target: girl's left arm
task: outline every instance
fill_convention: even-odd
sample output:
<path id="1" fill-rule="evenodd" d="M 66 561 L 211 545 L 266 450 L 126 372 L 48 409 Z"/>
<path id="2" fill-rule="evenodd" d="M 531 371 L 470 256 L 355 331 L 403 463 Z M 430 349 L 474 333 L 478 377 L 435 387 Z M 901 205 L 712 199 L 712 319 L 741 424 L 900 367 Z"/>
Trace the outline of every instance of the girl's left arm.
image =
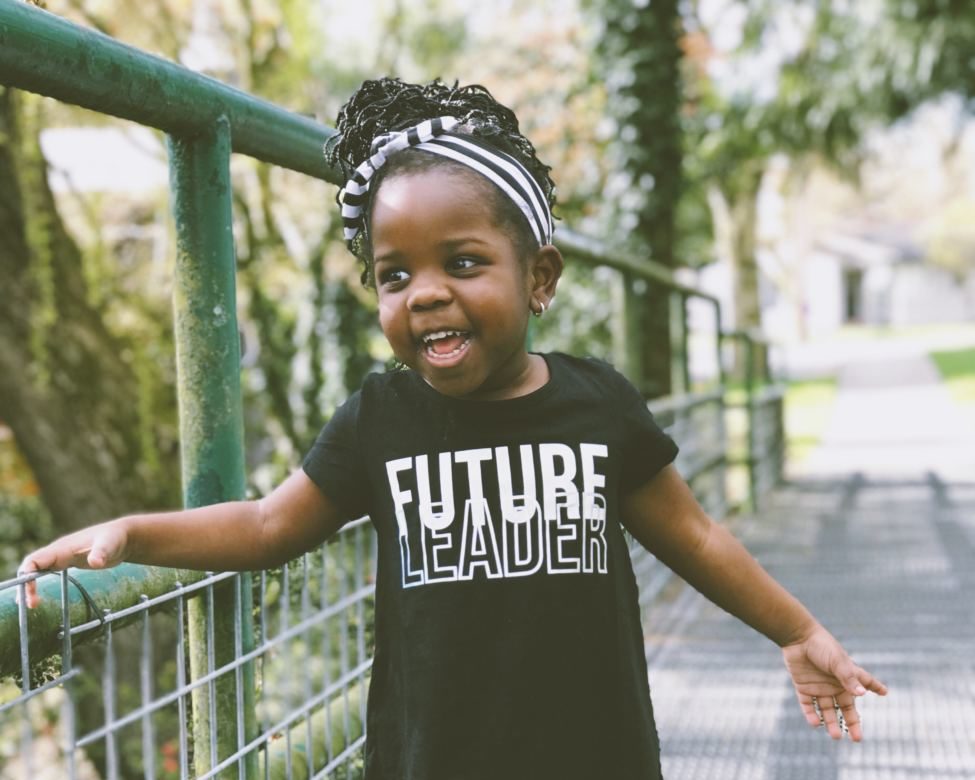
<path id="1" fill-rule="evenodd" d="M 672 464 L 623 499 L 623 524 L 645 548 L 713 602 L 780 645 L 807 722 L 814 726 L 825 725 L 833 739 L 843 736 L 837 711 L 841 711 L 852 740 L 859 741 L 863 736 L 853 699 L 870 691 L 885 696 L 887 687 L 853 662 L 843 648 L 795 597 L 778 584 L 731 534 L 706 514 Z M 824 698 L 829 706 L 818 703 Z"/>

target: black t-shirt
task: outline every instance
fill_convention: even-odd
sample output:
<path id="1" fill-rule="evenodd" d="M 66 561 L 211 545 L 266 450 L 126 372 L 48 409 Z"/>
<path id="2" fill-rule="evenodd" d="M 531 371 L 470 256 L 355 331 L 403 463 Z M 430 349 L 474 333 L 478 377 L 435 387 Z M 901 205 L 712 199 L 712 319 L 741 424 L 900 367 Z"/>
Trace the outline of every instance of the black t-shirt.
<path id="1" fill-rule="evenodd" d="M 371 780 L 564 780 L 602 778 L 645 780 L 659 777 L 659 750 L 650 699 L 635 579 L 619 519 L 620 498 L 653 476 L 676 457 L 676 445 L 657 427 L 637 391 L 606 363 L 546 354 L 551 381 L 530 395 L 503 401 L 465 401 L 442 396 L 411 370 L 370 376 L 326 426 L 303 463 L 306 473 L 350 518 L 369 513 L 378 535 L 375 652 L 368 704 L 365 776 Z"/>

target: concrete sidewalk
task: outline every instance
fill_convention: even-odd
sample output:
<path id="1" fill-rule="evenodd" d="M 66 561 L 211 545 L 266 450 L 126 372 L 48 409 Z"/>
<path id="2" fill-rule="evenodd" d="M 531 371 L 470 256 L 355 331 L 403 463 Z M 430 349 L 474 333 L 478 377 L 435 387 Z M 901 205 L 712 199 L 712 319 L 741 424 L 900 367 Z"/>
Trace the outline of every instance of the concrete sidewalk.
<path id="1" fill-rule="evenodd" d="M 833 414 L 820 446 L 793 474 L 844 476 L 856 471 L 870 477 L 921 479 L 929 471 L 948 481 L 975 481 L 975 419 L 953 401 L 931 359 L 919 348 L 909 346 L 898 354 L 865 355 L 841 367 L 838 378 L 838 393 Z"/>
<path id="2" fill-rule="evenodd" d="M 802 717 L 776 647 L 683 585 L 650 609 L 647 649 L 666 780 L 877 780 L 975 778 L 975 426 L 956 412 L 923 353 L 873 361 L 860 360 L 843 368 L 834 416 L 822 446 L 805 468 L 771 496 L 758 517 L 742 520 L 734 530 L 769 571 L 804 602 L 842 640 L 855 659 L 890 685 L 889 697 L 861 699 L 866 741 L 833 743 L 821 730 L 810 729 Z"/>

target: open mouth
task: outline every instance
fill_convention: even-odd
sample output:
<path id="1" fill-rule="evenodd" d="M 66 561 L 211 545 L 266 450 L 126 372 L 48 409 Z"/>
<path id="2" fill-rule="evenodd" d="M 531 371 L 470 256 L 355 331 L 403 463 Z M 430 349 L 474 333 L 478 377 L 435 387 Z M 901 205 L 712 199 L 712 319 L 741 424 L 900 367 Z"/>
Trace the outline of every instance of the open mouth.
<path id="1" fill-rule="evenodd" d="M 471 334 L 467 332 L 454 330 L 442 330 L 425 334 L 422 338 L 426 354 L 430 357 L 437 360 L 445 360 L 459 355 L 466 350 L 471 340 Z"/>

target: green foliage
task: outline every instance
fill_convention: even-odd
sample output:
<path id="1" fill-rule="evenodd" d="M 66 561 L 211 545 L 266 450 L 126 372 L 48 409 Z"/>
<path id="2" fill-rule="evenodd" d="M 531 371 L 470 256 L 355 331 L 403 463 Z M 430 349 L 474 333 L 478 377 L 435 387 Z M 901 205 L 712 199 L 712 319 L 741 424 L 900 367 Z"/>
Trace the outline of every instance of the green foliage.
<path id="1" fill-rule="evenodd" d="M 552 306 L 542 318 L 533 321 L 534 331 L 532 349 L 539 351 L 560 350 L 570 354 L 593 356 L 610 362 L 615 358 L 612 352 L 613 335 L 611 329 L 614 313 L 614 302 L 611 288 L 614 278 L 614 272 L 569 262 L 565 268 L 557 297 Z"/>
<path id="2" fill-rule="evenodd" d="M 284 631 L 300 622 L 309 622 L 306 629 L 290 639 L 276 642 L 273 650 L 262 657 L 258 717 L 263 725 L 278 722 L 304 700 L 307 691 L 319 693 L 339 679 L 343 674 L 371 657 L 374 649 L 374 603 L 371 597 L 363 600 L 354 608 L 341 610 L 323 619 L 314 619 L 320 611 L 358 591 L 375 578 L 374 562 L 368 554 L 368 539 L 373 535 L 370 525 L 346 530 L 328 544 L 254 581 L 255 622 L 264 641 L 273 641 Z M 307 715 L 316 722 L 312 741 L 319 744 L 328 722 L 332 756 L 344 748 L 344 692 L 340 689 Z M 292 728 L 293 738 L 302 745 L 307 741 L 305 725 L 300 719 Z M 361 777 L 361 758 L 353 757 L 348 776 L 340 772 L 336 776 Z M 350 729 L 357 730 L 359 704 L 357 700 L 350 702 Z M 328 718 L 321 717 L 325 707 L 332 711 Z M 314 750 L 315 755 L 323 757 L 324 750 Z M 309 752 L 302 748 L 294 757 Z M 301 770 L 295 776 L 306 776 Z"/>
<path id="3" fill-rule="evenodd" d="M 953 398 L 957 401 L 975 409 L 975 346 L 953 350 L 934 351 L 931 355 Z"/>
<path id="4" fill-rule="evenodd" d="M 19 154 L 23 162 L 17 169 L 19 176 L 19 189 L 23 204 L 25 240 L 31 254 L 30 273 L 34 288 L 32 303 L 30 340 L 33 362 L 30 368 L 30 374 L 40 389 L 48 386 L 52 370 L 48 344 L 57 315 L 55 275 L 52 242 L 52 226 L 45 200 L 43 177 L 47 174 L 38 139 L 40 127 L 43 123 L 41 98 L 28 94 L 19 94 L 19 112 L 20 123 Z"/>
<path id="5" fill-rule="evenodd" d="M 428 72 L 439 73 L 449 66 L 466 42 L 467 36 L 466 23 L 462 16 L 443 17 L 442 3 L 433 3 L 429 15 L 406 32 L 406 40 L 408 48 Z"/>
<path id="6" fill-rule="evenodd" d="M 613 244 L 644 255 L 669 268 L 682 263 L 676 252 L 677 244 L 678 205 L 683 189 L 682 157 L 683 145 L 680 115 L 682 101 L 679 3 L 675 0 L 635 3 L 630 0 L 602 0 L 586 4 L 599 20 L 594 71 L 605 80 L 607 95 L 606 109 L 613 124 L 612 139 L 607 148 L 613 171 L 607 182 L 604 203 Z M 642 292 L 632 294 L 634 318 L 643 337 L 628 369 L 636 383 L 651 395 L 667 395 L 671 390 L 670 323 L 666 307 L 667 293 L 654 285 L 642 285 Z"/>
<path id="7" fill-rule="evenodd" d="M 50 515 L 37 495 L 16 495 L 0 492 L 0 571 L 4 572 L 3 578 L 15 571 L 23 558 L 28 552 L 49 541 L 54 531 Z"/>
<path id="8" fill-rule="evenodd" d="M 788 384 L 784 401 L 785 429 L 787 444 L 787 460 L 791 463 L 802 463 L 820 442 L 832 412 L 837 392 L 837 381 L 833 375 L 808 379 L 793 381 Z"/>
<path id="9" fill-rule="evenodd" d="M 599 14 L 602 24 L 597 41 L 598 71 L 605 81 L 609 98 L 606 108 L 615 125 L 614 143 L 609 144 L 614 173 L 607 196 L 612 212 L 613 231 L 628 245 L 649 248 L 652 259 L 672 267 L 679 261 L 674 257 L 675 212 L 682 190 L 682 130 L 680 120 L 682 97 L 680 71 L 681 52 L 679 47 L 680 19 L 676 0 L 640 4 L 627 0 L 601 0 L 586 4 Z"/>
<path id="10" fill-rule="evenodd" d="M 452 69 L 468 38 L 467 23 L 463 13 L 442 0 L 421 0 L 408 4 L 396 0 L 389 5 L 386 13 L 382 15 L 382 29 L 377 31 L 380 41 L 375 60 L 370 69 L 377 75 L 396 74 L 408 80 L 425 81 L 441 76 Z"/>
<path id="11" fill-rule="evenodd" d="M 960 282 L 975 271 L 975 199 L 956 199 L 945 206 L 934 218 L 926 231 L 927 257 L 928 262 L 949 272 Z"/>
<path id="12" fill-rule="evenodd" d="M 685 47 L 689 54 L 685 114 L 688 191 L 709 191 L 714 223 L 735 273 L 735 309 L 740 327 L 760 326 L 755 243 L 757 210 L 754 206 L 768 162 L 778 154 L 803 167 L 815 161 L 856 184 L 868 131 L 904 117 L 924 100 L 951 90 L 972 97 L 971 44 L 975 30 L 975 5 L 951 0 L 884 0 L 870 4 L 832 0 L 811 4 L 803 1 L 744 0 L 722 6 L 722 16 L 714 16 L 714 5 L 692 4 Z M 711 43 L 729 22 L 735 24 L 734 11 L 745 12 L 738 47 L 715 53 Z M 943 245 L 942 259 L 958 264 Z"/>
<path id="13" fill-rule="evenodd" d="M 750 13 L 746 18 L 740 48 L 726 56 L 746 73 L 758 51 L 782 49 L 781 27 L 788 24 L 799 30 L 802 42 L 760 83 L 744 78 L 732 85 L 724 73 L 717 81 L 713 74 L 713 52 L 704 56 L 690 72 L 695 75 L 688 88 L 690 103 L 685 119 L 688 136 L 688 175 L 694 182 L 705 181 L 719 187 L 730 203 L 757 195 L 756 180 L 773 154 L 815 155 L 843 171 L 854 171 L 862 127 L 861 116 L 870 108 L 854 82 L 859 71 L 857 35 L 863 33 L 862 27 L 852 24 L 855 11 L 845 12 L 832 8 L 830 3 L 820 4 L 812 20 L 794 17 L 792 4 L 746 3 Z M 709 39 L 713 34 L 699 19 L 695 34 Z"/>
<path id="14" fill-rule="evenodd" d="M 382 339 L 374 304 L 371 299 L 369 306 L 345 284 L 334 284 L 329 287 L 326 300 L 338 351 L 342 365 L 343 395 L 347 395 L 357 389 L 370 371 L 379 370 L 381 366 L 373 344 Z"/>
<path id="15" fill-rule="evenodd" d="M 83 671 L 72 681 L 78 726 L 83 729 L 105 722 L 105 702 L 107 692 L 103 686 L 103 672 L 106 661 L 107 647 L 104 639 L 74 649 L 72 656 L 74 666 Z M 118 718 L 143 706 L 140 668 L 143 656 L 142 633 L 137 625 L 113 634 L 115 674 L 113 705 Z M 153 610 L 149 619 L 150 643 L 152 655 L 150 673 L 155 696 L 176 689 L 177 669 L 172 650 L 175 646 L 177 634 L 176 618 L 171 608 Z M 155 775 L 162 780 L 174 780 L 179 777 L 178 765 L 171 758 L 172 748 L 179 738 L 178 708 L 172 705 L 156 711 L 152 717 Z M 146 773 L 142 747 L 142 722 L 137 721 L 117 732 L 116 736 L 120 777 L 142 777 Z M 98 740 L 85 749 L 86 756 L 100 771 L 102 776 L 107 776 L 108 757 L 104 740 Z"/>
<path id="16" fill-rule="evenodd" d="M 971 67 L 971 43 L 975 29 L 975 5 L 954 0 L 886 0 L 876 3 L 849 3 L 844 0 L 830 0 L 811 6 L 801 0 L 782 2 L 750 0 L 743 3 L 748 12 L 741 44 L 731 55 L 743 66 L 761 50 L 783 53 L 778 72 L 769 76 L 775 87 L 770 97 L 762 94 L 764 85 L 746 82 L 742 88 L 719 93 L 709 84 L 699 85 L 703 114 L 695 115 L 697 129 L 704 137 L 717 132 L 711 145 L 728 145 L 730 155 L 745 159 L 765 158 L 780 151 L 791 156 L 813 154 L 842 172 L 855 172 L 865 133 L 872 127 L 900 119 L 925 100 L 949 92 L 959 92 L 971 99 L 975 87 Z M 710 81 L 702 69 L 702 82 Z"/>
<path id="17" fill-rule="evenodd" d="M 886 0 L 887 22 L 893 33 L 895 44 L 905 52 L 898 60 L 904 65 L 896 84 L 903 114 L 924 100 L 937 97 L 946 92 L 957 92 L 970 103 L 975 99 L 975 78 L 973 78 L 972 43 L 975 38 L 975 6 L 966 0 Z"/>
<path id="18" fill-rule="evenodd" d="M 158 243 L 167 233 L 168 216 L 159 195 L 132 195 L 124 199 L 74 192 L 58 201 L 60 217 L 79 242 L 87 303 L 121 346 L 117 359 L 128 367 L 135 379 L 134 397 L 130 399 L 135 411 L 135 430 L 125 432 L 138 442 L 136 469 L 144 483 L 153 485 L 162 505 L 170 506 L 178 501 L 178 429 L 175 389 L 175 364 L 170 292 L 171 270 L 157 261 Z M 91 377 L 81 377 L 79 381 L 91 381 Z"/>

